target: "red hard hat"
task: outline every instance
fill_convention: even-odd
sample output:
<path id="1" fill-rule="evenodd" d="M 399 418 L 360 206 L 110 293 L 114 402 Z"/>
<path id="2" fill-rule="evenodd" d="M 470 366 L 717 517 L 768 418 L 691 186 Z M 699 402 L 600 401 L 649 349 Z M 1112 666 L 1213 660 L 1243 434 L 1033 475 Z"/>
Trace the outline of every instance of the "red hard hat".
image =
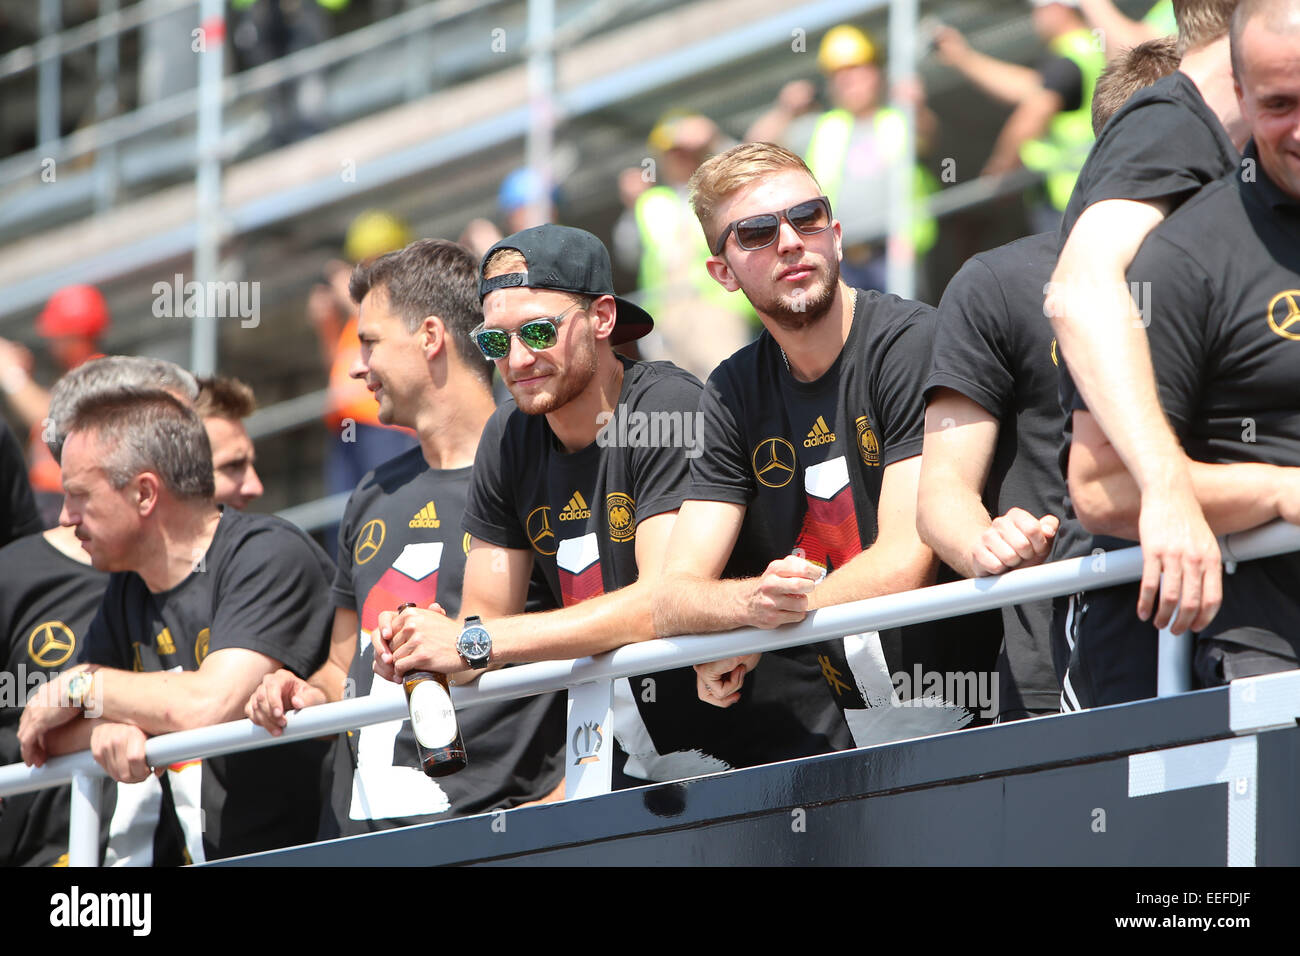
<path id="1" fill-rule="evenodd" d="M 36 329 L 39 335 L 46 338 L 69 336 L 97 337 L 107 330 L 110 320 L 108 309 L 102 294 L 95 287 L 87 285 L 76 285 L 63 288 L 54 293 L 37 319 Z"/>

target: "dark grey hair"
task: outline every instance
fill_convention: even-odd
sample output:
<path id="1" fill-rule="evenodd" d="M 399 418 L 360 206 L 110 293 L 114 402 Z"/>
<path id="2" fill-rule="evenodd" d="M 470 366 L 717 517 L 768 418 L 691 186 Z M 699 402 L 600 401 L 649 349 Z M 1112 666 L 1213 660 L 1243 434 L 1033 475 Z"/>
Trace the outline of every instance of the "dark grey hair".
<path id="1" fill-rule="evenodd" d="M 136 390 L 163 390 L 194 402 L 199 396 L 199 384 L 191 373 L 172 362 L 157 358 L 121 355 L 113 355 L 90 360 L 65 374 L 53 387 L 43 438 L 57 462 L 70 427 L 75 410 L 80 403 L 98 394 Z"/>
<path id="2" fill-rule="evenodd" d="M 215 493 L 211 450 L 205 428 L 196 411 L 170 393 L 159 389 L 122 389 L 87 396 L 74 408 L 68 434 L 85 433 L 94 437 L 102 456 L 98 463 L 112 487 L 120 489 L 142 472 L 153 472 L 172 494 L 181 499 L 212 499 Z"/>

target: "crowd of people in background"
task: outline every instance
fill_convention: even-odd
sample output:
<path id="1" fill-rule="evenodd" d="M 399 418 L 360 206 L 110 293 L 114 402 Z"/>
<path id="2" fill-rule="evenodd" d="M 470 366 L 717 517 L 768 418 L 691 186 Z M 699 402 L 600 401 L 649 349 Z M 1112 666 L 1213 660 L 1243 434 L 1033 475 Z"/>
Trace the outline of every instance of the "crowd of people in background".
<path id="1" fill-rule="evenodd" d="M 404 675 L 433 670 L 466 685 L 491 668 L 596 654 L 652 638 L 794 624 L 818 608 L 1142 543 L 1145 567 L 1138 583 L 619 680 L 615 690 L 614 785 L 626 787 L 1155 696 L 1157 630 L 1196 633 L 1195 686 L 1297 668 L 1300 560 L 1292 554 L 1246 563 L 1225 579 L 1215 536 L 1299 516 L 1300 414 L 1289 352 L 1300 330 L 1300 0 L 1176 0 L 1176 28 L 1124 19 L 1107 0 L 1034 2 L 1034 23 L 1049 52 L 1035 68 L 991 60 L 946 26 L 930 36 L 943 60 L 1012 108 L 984 171 L 1037 170 L 1032 234 L 969 258 L 933 306 L 884 290 L 884 212 L 904 114 L 885 103 L 876 42 L 850 24 L 828 31 L 818 53 L 831 101 L 821 109 L 807 80 L 789 84 L 741 143 L 728 143 L 707 116 L 665 115 L 648 136 L 660 174 L 650 183 L 632 169 L 618 183 L 627 212 L 614 231 L 614 255 L 638 266 L 640 297 L 617 296 L 610 250 L 592 233 L 543 220 L 555 188 L 521 172 L 501 187 L 506 237 L 490 221 L 472 223 L 460 242 L 416 238 L 396 215 L 372 210 L 356 220 L 307 307 L 330 378 L 330 429 L 364 429 L 366 440 L 332 441 L 331 488 L 352 493 L 327 553 L 285 520 L 244 511 L 263 491 L 244 420 L 255 407 L 249 387 L 231 377 L 199 378 L 163 360 L 97 354 L 108 313 L 96 290 L 81 285 L 54 296 L 37 325 L 66 371 L 48 393 L 32 380 L 30 355 L 0 342 L 4 393 L 42 457 L 29 479 L 18 439 L 0 425 L 0 627 L 9 671 L 44 675 L 26 706 L 5 706 L 0 724 L 0 765 L 89 749 L 106 770 L 105 863 L 182 864 L 564 798 L 565 705 L 558 694 L 493 703 L 462 715 L 469 769 L 438 781 L 421 772 L 410 722 L 398 719 L 317 741 L 158 768 L 147 763 L 149 736 L 246 717 L 279 735 L 291 712 L 358 695 L 400 697 Z M 4 800 L 0 863 L 46 865 L 66 858 L 66 790 Z M 938 124 L 918 86 L 889 93 L 910 100 L 922 155 Z M 938 227 L 923 211 L 909 240 L 922 255 Z M 56 495 L 59 528 L 41 518 L 33 490 Z M 938 186 L 920 167 L 905 177 L 920 202 Z M 975 698 L 919 678 L 959 674 Z M 1132 43 L 1097 45 L 1093 26 Z"/>

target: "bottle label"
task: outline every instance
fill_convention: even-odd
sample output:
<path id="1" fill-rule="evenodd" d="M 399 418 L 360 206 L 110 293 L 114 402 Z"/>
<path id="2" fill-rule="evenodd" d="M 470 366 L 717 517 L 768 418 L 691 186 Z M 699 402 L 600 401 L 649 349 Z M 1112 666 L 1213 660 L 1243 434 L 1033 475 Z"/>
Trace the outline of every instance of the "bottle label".
<path id="1" fill-rule="evenodd" d="M 435 680 L 423 680 L 412 690 L 409 702 L 412 727 L 418 741 L 424 748 L 435 749 L 445 747 L 453 742 L 457 734 L 456 718 L 450 697 L 445 689 Z"/>

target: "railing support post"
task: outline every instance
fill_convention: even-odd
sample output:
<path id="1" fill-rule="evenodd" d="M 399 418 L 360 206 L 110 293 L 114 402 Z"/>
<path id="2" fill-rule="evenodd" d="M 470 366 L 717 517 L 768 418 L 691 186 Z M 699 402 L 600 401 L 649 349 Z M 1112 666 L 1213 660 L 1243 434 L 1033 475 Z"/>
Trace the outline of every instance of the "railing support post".
<path id="1" fill-rule="evenodd" d="M 78 772 L 73 778 L 71 792 L 68 865 L 76 867 L 97 867 L 99 863 L 99 840 L 101 803 L 103 779 Z"/>
<path id="2" fill-rule="evenodd" d="M 613 737 L 613 680 L 602 680 L 569 687 L 565 758 L 566 800 L 609 793 L 612 785 Z"/>

